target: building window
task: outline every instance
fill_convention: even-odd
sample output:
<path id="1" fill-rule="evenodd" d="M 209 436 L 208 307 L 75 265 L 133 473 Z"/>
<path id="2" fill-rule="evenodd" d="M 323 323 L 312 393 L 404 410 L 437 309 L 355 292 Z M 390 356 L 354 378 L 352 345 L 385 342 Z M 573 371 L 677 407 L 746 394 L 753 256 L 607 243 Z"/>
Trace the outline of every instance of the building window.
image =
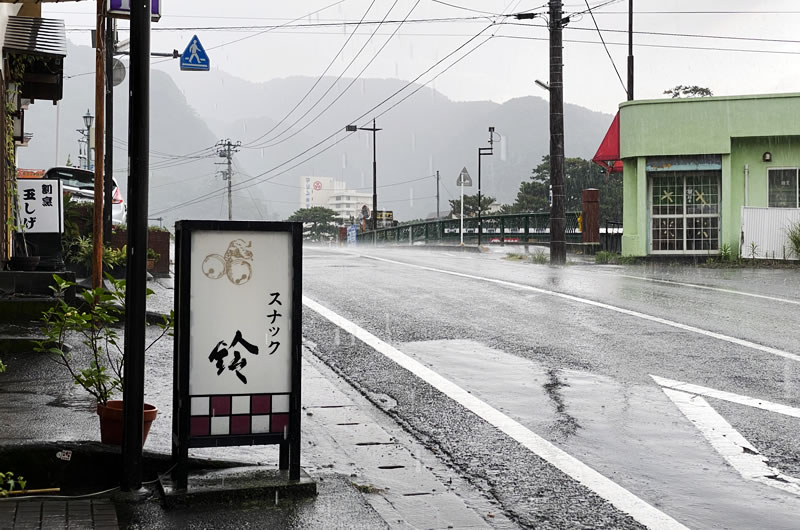
<path id="1" fill-rule="evenodd" d="M 719 250 L 719 234 L 720 230 L 719 209 L 720 200 L 719 185 L 719 171 L 693 171 L 691 172 L 650 173 L 651 203 L 651 250 L 655 253 L 705 253 Z"/>
<path id="2" fill-rule="evenodd" d="M 798 189 L 798 168 L 792 168 L 788 169 L 768 169 L 768 203 L 769 207 L 780 208 L 796 208 L 800 207 Z"/>

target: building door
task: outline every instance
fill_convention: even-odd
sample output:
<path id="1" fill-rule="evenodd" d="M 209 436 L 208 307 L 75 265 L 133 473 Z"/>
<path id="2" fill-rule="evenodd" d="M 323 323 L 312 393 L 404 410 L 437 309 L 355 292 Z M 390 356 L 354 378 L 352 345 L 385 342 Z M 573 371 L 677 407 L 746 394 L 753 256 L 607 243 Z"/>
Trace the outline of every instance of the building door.
<path id="1" fill-rule="evenodd" d="M 648 173 L 650 188 L 651 218 L 651 254 L 715 254 L 719 252 L 720 229 L 720 171 L 676 171 Z"/>

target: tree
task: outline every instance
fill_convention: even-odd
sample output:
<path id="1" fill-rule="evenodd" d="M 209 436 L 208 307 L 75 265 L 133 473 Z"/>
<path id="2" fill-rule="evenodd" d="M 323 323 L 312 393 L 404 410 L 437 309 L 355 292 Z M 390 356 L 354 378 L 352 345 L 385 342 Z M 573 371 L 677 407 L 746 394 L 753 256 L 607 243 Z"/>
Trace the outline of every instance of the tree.
<path id="1" fill-rule="evenodd" d="M 310 224 L 311 226 L 308 232 L 309 239 L 316 240 L 328 239 L 334 236 L 336 231 L 336 227 L 335 222 L 336 212 L 328 208 L 322 207 L 307 208 L 299 209 L 288 218 L 288 221 L 304 223 L 304 226 Z"/>
<path id="2" fill-rule="evenodd" d="M 565 158 L 564 163 L 566 191 L 565 204 L 566 211 L 582 211 L 582 190 L 590 188 L 596 188 L 600 190 L 600 223 L 607 221 L 622 221 L 622 179 L 620 174 L 609 176 L 607 182 L 605 171 L 591 161 L 580 158 Z M 549 193 L 550 169 L 549 156 L 545 155 L 542 162 L 533 170 L 529 182 L 522 182 L 515 203 L 509 208 L 515 213 L 520 212 L 549 212 Z"/>
<path id="3" fill-rule="evenodd" d="M 464 217 L 477 216 L 478 212 L 478 201 L 477 194 L 473 195 L 464 195 Z M 488 210 L 497 200 L 491 196 L 481 195 L 481 210 L 482 214 L 488 214 Z M 461 198 L 448 200 L 451 206 L 451 216 L 461 217 Z"/>
<path id="4" fill-rule="evenodd" d="M 674 88 L 666 90 L 662 93 L 669 95 L 673 98 L 688 97 L 709 97 L 714 95 L 711 90 L 707 88 L 695 85 L 691 86 L 677 85 Z"/>

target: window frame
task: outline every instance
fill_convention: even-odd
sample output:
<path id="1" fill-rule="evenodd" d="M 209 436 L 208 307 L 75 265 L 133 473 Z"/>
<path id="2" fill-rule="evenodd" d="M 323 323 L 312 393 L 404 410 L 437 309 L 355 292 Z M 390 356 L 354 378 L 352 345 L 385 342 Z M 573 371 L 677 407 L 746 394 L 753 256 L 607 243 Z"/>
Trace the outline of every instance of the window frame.
<path id="1" fill-rule="evenodd" d="M 722 195 L 721 171 L 715 170 L 706 170 L 690 171 L 660 172 L 647 172 L 648 192 L 648 244 L 650 255 L 719 255 L 722 242 L 722 221 L 721 217 Z M 653 194 L 657 180 L 670 177 L 681 180 L 681 190 L 680 213 L 655 213 L 655 208 Z M 689 213 L 689 207 L 695 204 L 687 200 L 687 190 L 692 186 L 688 181 L 693 178 L 710 178 L 712 185 L 716 186 L 716 202 L 708 206 L 715 211 L 707 212 L 697 212 Z M 656 248 L 656 243 L 663 240 L 653 238 L 653 231 L 658 228 L 655 223 L 659 223 L 664 219 L 674 219 L 676 224 L 681 225 L 672 228 L 681 230 L 682 238 L 674 240 L 680 243 L 681 248 L 667 249 Z M 690 230 L 702 230 L 703 227 L 697 228 L 695 224 L 698 219 L 709 219 L 710 226 L 706 229 L 716 231 L 716 237 L 696 240 L 689 237 Z M 698 242 L 709 241 L 709 249 L 687 249 L 691 240 L 696 246 Z"/>
<path id="2" fill-rule="evenodd" d="M 767 168 L 766 182 L 767 192 L 767 208 L 779 208 L 783 209 L 790 208 L 800 208 L 800 167 L 794 166 L 788 166 L 786 167 L 773 167 Z M 795 172 L 795 181 L 794 185 L 795 197 L 795 202 L 794 206 L 774 206 L 771 204 L 770 181 L 770 172 L 777 171 L 787 171 L 791 170 Z"/>

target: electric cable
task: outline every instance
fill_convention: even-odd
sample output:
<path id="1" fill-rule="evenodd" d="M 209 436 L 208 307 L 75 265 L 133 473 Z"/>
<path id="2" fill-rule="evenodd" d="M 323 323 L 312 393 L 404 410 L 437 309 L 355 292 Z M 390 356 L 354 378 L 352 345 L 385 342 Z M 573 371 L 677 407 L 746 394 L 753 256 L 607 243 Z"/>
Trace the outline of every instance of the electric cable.
<path id="1" fill-rule="evenodd" d="M 361 18 L 338 51 L 333 57 L 324 70 L 305 94 L 272 128 L 262 135 L 252 141 L 245 142 L 243 147 L 248 148 L 249 145 L 254 144 L 271 133 L 288 119 L 291 114 L 303 103 L 318 85 L 333 65 L 337 58 L 342 54 L 349 43 L 375 3 L 375 0 L 373 0 L 367 8 Z M 347 69 L 346 67 L 337 79 L 338 80 Z M 366 42 L 359 52 L 364 49 Z"/>
<path id="2" fill-rule="evenodd" d="M 356 55 L 312 107 L 311 107 L 285 130 L 281 133 L 259 145 L 252 145 L 248 148 L 266 148 L 275 146 L 295 136 L 304 130 L 313 123 L 336 103 L 352 86 L 355 82 L 381 53 L 388 43 L 402 26 L 402 23 L 396 27 L 394 32 L 390 35 L 369 61 L 341 92 L 320 112 L 305 125 L 288 136 L 274 143 L 269 143 L 274 141 L 287 132 L 312 111 L 324 98 L 342 77 L 371 40 L 380 26 L 376 26 L 376 28 Z M 422 0 L 417 0 L 407 14 L 406 18 L 410 15 L 420 2 Z M 387 17 L 399 0 L 395 0 L 386 15 Z"/>
<path id="3" fill-rule="evenodd" d="M 496 25 L 492 22 L 423 72 L 414 79 L 356 118 L 353 122 L 360 120 L 390 100 L 395 96 L 416 82 L 424 75 L 440 64 L 454 55 L 480 36 L 487 30 Z M 342 129 L 338 130 L 292 158 L 270 169 L 241 182 L 236 186 L 241 186 L 264 176 L 292 162 L 340 133 Z M 386 110 L 390 110 L 444 73 L 494 36 L 493 34 L 446 68 L 432 79 L 421 85 L 407 96 Z M 180 208 L 204 201 L 220 192 L 224 192 L 225 188 L 207 193 L 174 206 L 163 211 Z M 300 163 L 284 171 L 260 181 L 269 180 L 321 154 L 339 143 L 354 133 L 352 132 Z M 156 215 L 163 212 L 155 212 Z"/>
<path id="4" fill-rule="evenodd" d="M 627 87 L 623 81 L 612 56 L 611 55 L 605 42 L 601 32 L 594 17 L 593 11 L 589 6 L 588 0 L 584 0 L 591 16 L 598 34 L 606 52 L 610 60 L 623 89 L 623 91 L 627 92 Z"/>

